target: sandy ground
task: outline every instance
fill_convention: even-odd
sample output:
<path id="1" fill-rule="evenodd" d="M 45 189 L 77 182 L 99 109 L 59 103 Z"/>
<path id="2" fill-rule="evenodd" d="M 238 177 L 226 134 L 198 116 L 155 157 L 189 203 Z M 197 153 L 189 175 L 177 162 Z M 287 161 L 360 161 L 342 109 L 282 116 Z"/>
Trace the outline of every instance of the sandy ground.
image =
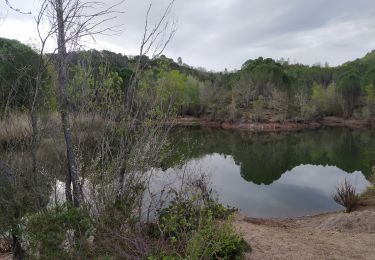
<path id="1" fill-rule="evenodd" d="M 375 207 L 365 207 L 358 211 L 349 214 L 341 212 L 296 218 L 286 219 L 270 219 L 270 220 L 250 218 L 238 215 L 236 219 L 235 224 L 252 248 L 252 252 L 246 254 L 246 259 L 355 259 L 375 259 Z"/>
<path id="2" fill-rule="evenodd" d="M 0 260 L 12 260 L 13 259 L 11 254 L 9 253 L 3 253 L 5 254 L 0 253 Z"/>

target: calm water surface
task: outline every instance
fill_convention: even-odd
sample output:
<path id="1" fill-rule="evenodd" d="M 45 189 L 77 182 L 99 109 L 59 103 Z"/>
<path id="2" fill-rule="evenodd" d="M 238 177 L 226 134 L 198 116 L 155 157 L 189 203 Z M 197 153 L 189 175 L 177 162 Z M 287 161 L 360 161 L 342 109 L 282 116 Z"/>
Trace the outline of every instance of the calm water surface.
<path id="1" fill-rule="evenodd" d="M 285 217 L 307 215 L 343 209 L 333 201 L 332 195 L 336 187 L 346 179 L 356 186 L 358 192 L 363 192 L 369 184 L 368 178 L 371 174 L 371 169 L 375 162 L 375 132 L 367 130 L 353 130 L 345 128 L 324 128 L 317 130 L 308 130 L 296 133 L 266 134 L 256 134 L 245 132 L 217 130 L 213 129 L 188 128 L 176 130 L 173 134 L 170 141 L 173 156 L 166 159 L 162 165 L 165 172 L 175 171 L 185 166 L 209 173 L 214 187 L 218 194 L 219 199 L 222 203 L 237 207 L 246 215 L 254 217 Z"/>

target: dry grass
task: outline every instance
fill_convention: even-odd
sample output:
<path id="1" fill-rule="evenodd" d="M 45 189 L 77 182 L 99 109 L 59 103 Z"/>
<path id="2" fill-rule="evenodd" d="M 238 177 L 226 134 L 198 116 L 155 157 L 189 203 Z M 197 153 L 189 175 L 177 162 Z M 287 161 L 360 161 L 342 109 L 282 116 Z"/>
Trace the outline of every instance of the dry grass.
<path id="1" fill-rule="evenodd" d="M 11 114 L 7 119 L 3 120 L 0 121 L 0 143 L 6 141 L 11 141 L 22 140 L 30 138 L 32 133 L 31 128 L 31 124 L 29 118 L 26 114 L 17 113 L 15 114 Z"/>
<path id="2" fill-rule="evenodd" d="M 8 118 L 4 120 L 0 120 L 0 143 L 5 142 L 20 141 L 31 138 L 32 133 L 32 129 L 30 119 L 27 113 L 12 113 Z M 74 114 L 71 119 L 74 126 L 81 131 L 91 131 L 103 128 L 105 123 L 98 115 L 92 114 L 87 114 L 82 113 L 78 114 Z M 47 114 L 41 115 L 38 121 L 38 127 L 41 134 L 48 136 L 55 135 L 61 128 L 60 115 L 56 112 Z"/>
<path id="3" fill-rule="evenodd" d="M 346 208 L 346 212 L 349 213 L 356 209 L 359 205 L 359 197 L 356 193 L 356 190 L 354 186 L 345 179 L 344 183 L 340 185 L 340 186 L 336 188 L 336 193 L 332 196 L 335 201 L 335 202 L 345 207 Z"/>

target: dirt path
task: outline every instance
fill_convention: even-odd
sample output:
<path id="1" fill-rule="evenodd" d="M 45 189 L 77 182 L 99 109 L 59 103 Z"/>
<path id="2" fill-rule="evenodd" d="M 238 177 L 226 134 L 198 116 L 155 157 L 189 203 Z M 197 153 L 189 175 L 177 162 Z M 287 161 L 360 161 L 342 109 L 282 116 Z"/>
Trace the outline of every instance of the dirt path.
<path id="1" fill-rule="evenodd" d="M 238 216 L 235 223 L 247 242 L 251 245 L 253 252 L 246 254 L 246 259 L 371 259 L 375 259 L 375 209 L 366 209 L 349 214 L 343 213 L 334 213 L 315 216 L 290 219 L 279 219 L 269 220 L 248 218 L 243 216 Z"/>

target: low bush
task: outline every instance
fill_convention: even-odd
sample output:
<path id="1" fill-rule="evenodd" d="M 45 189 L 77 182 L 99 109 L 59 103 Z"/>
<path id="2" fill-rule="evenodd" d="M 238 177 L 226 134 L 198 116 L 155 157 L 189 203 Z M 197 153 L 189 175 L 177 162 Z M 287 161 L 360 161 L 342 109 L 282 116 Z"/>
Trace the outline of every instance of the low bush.
<path id="1" fill-rule="evenodd" d="M 166 208 L 161 210 L 159 214 L 159 225 L 160 229 L 164 236 L 169 237 L 176 237 L 184 233 L 189 232 L 197 228 L 199 220 L 200 209 L 194 205 L 194 201 L 185 200 L 187 201 L 174 201 L 170 206 Z"/>
<path id="2" fill-rule="evenodd" d="M 245 251 L 249 251 L 251 249 L 241 236 L 236 233 L 231 219 L 225 222 L 221 222 L 214 219 L 210 216 L 207 216 L 207 218 L 202 220 L 200 227 L 193 235 L 188 243 L 187 252 L 189 259 L 241 259 Z"/>
<path id="3" fill-rule="evenodd" d="M 237 209 L 233 208 L 227 208 L 213 200 L 204 201 L 201 205 L 199 201 L 189 199 L 184 200 L 179 200 L 173 201 L 169 207 L 162 209 L 159 213 L 159 225 L 162 231 L 167 237 L 178 236 L 179 234 L 189 232 L 197 229 L 201 218 L 210 215 L 215 219 L 226 220 Z"/>
<path id="4" fill-rule="evenodd" d="M 26 241 L 28 242 L 27 251 L 29 258 L 34 259 L 61 259 L 84 258 L 88 258 L 88 240 L 92 233 L 93 226 L 90 218 L 88 214 L 85 210 L 76 208 L 67 204 L 66 206 L 56 208 L 32 215 L 25 218 L 25 231 Z"/>
<path id="5" fill-rule="evenodd" d="M 335 201 L 335 202 L 345 207 L 346 208 L 346 212 L 349 213 L 353 211 L 358 207 L 359 201 L 359 197 L 356 193 L 356 190 L 354 186 L 345 179 L 344 183 L 338 187 L 336 189 L 336 193 L 332 196 Z"/>
<path id="6" fill-rule="evenodd" d="M 158 234 L 159 238 L 166 239 L 171 247 L 169 252 L 157 252 L 150 256 L 149 259 L 178 259 L 185 257 L 188 259 L 239 259 L 249 247 L 239 234 L 237 234 L 233 226 L 232 218 L 233 214 L 236 210 L 232 208 L 227 208 L 213 200 L 203 201 L 185 199 L 173 201 L 170 206 L 160 211 L 158 223 L 151 228 L 153 235 Z"/>
<path id="7" fill-rule="evenodd" d="M 371 184 L 364 193 L 360 195 L 361 200 L 364 200 L 375 197 L 375 166 L 373 166 L 372 169 L 373 174 L 370 176 L 369 180 L 371 183 Z"/>

